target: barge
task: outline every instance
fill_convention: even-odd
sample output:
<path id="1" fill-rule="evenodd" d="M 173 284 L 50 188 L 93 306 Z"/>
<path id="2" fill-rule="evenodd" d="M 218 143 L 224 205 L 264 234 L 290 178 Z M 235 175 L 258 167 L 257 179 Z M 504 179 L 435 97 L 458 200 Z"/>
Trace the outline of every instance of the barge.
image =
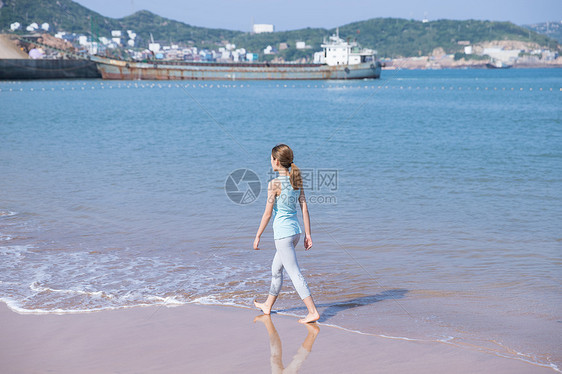
<path id="1" fill-rule="evenodd" d="M 101 75 L 95 62 L 82 59 L 39 59 L 35 60 L 31 59 L 0 59 L 0 80 L 22 80 L 45 79 L 84 79 L 101 78 Z"/>
<path id="2" fill-rule="evenodd" d="M 118 60 L 99 56 L 92 56 L 91 60 L 96 62 L 103 79 L 114 80 L 316 80 L 339 79 L 371 79 L 380 78 L 382 65 L 376 58 L 376 51 L 360 48 L 356 42 L 347 42 L 340 38 L 339 33 L 332 36 L 322 44 L 323 52 L 316 52 L 314 58 L 314 63 L 301 64 L 289 63 L 274 63 L 198 62 L 170 61 L 157 60 L 145 62 Z"/>

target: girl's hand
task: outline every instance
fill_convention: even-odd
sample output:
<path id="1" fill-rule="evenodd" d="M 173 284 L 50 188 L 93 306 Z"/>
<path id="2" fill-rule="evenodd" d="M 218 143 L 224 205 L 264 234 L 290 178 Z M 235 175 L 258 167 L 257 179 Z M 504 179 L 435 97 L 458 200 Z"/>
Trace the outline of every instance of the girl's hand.
<path id="1" fill-rule="evenodd" d="M 253 246 L 254 250 L 260 250 L 259 245 L 260 241 L 260 237 L 258 236 L 257 235 L 254 241 Z"/>
<path id="2" fill-rule="evenodd" d="M 305 236 L 304 243 L 305 250 L 309 250 L 312 246 L 312 240 L 310 236 Z"/>

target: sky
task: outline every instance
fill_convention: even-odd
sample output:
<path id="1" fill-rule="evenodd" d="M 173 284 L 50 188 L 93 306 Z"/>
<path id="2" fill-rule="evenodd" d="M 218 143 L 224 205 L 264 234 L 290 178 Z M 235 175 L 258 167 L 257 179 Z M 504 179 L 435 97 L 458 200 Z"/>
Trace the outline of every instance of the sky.
<path id="1" fill-rule="evenodd" d="M 244 31 L 250 31 L 253 23 L 273 24 L 276 31 L 291 30 L 309 27 L 331 28 L 358 21 L 381 17 L 390 17 L 421 20 L 425 18 L 429 20 L 445 19 L 462 20 L 472 19 L 498 21 L 509 21 L 519 25 L 550 21 L 560 22 L 562 18 L 562 0 L 387 0 L 383 1 L 377 0 L 158 0 L 73 0 L 80 4 L 105 16 L 116 18 L 120 18 L 144 9 L 161 16 L 196 26 Z"/>

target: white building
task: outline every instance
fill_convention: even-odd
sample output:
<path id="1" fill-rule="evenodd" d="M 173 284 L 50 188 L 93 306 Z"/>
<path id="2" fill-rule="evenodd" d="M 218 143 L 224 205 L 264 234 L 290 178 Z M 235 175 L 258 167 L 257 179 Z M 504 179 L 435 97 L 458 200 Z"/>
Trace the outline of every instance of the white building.
<path id="1" fill-rule="evenodd" d="M 246 52 L 247 52 L 244 48 L 240 48 L 235 50 L 232 52 L 232 57 L 235 62 L 243 61 L 246 57 Z"/>
<path id="2" fill-rule="evenodd" d="M 155 53 L 157 53 L 159 52 L 161 47 L 159 43 L 149 43 L 149 50 Z"/>
<path id="3" fill-rule="evenodd" d="M 111 33 L 112 37 L 121 37 L 122 35 L 121 36 L 121 31 L 119 30 L 112 30 Z"/>
<path id="4" fill-rule="evenodd" d="M 34 22 L 35 23 L 32 23 L 28 26 L 27 26 L 26 30 L 31 32 L 37 30 L 39 28 L 38 24 Z"/>
<path id="5" fill-rule="evenodd" d="M 10 25 L 11 32 L 12 31 L 14 31 L 20 29 L 21 25 L 19 22 L 15 22 Z"/>
<path id="6" fill-rule="evenodd" d="M 274 25 L 270 24 L 254 24 L 253 27 L 253 32 L 257 34 L 262 33 L 269 33 L 274 32 Z"/>
<path id="7" fill-rule="evenodd" d="M 251 62 L 252 61 L 257 61 L 258 59 L 258 54 L 256 53 L 247 53 L 246 56 L 246 60 Z"/>
<path id="8" fill-rule="evenodd" d="M 472 54 L 472 46 L 465 46 L 464 48 L 464 52 L 467 56 L 468 55 Z"/>
<path id="9" fill-rule="evenodd" d="M 49 31 L 49 27 L 50 27 L 48 23 L 44 23 L 41 25 L 41 29 L 43 29 L 45 31 Z"/>
<path id="10" fill-rule="evenodd" d="M 503 50 L 505 49 L 494 47 L 496 48 L 484 48 L 482 54 L 487 55 L 494 59 L 499 61 L 508 62 L 516 60 L 519 56 L 521 50 L 517 49 L 511 50 Z"/>
<path id="11" fill-rule="evenodd" d="M 296 44 L 296 49 L 306 49 L 307 47 L 305 42 L 301 41 L 297 41 Z"/>
<path id="12" fill-rule="evenodd" d="M 268 55 L 270 54 L 274 54 L 273 49 L 274 48 L 270 45 L 268 45 L 264 50 L 264 54 Z"/>
<path id="13" fill-rule="evenodd" d="M 551 61 L 557 58 L 558 56 L 559 55 L 555 52 L 548 50 L 544 50 L 542 53 L 542 59 L 547 61 Z"/>

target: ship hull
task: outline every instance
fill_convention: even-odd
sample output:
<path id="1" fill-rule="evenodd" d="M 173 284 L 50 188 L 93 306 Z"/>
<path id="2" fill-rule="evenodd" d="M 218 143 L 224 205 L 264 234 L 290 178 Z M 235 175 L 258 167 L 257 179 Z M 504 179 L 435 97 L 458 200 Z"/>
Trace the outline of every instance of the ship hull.
<path id="1" fill-rule="evenodd" d="M 512 67 L 512 65 L 503 65 L 505 64 L 500 65 L 492 63 L 487 63 L 486 66 L 487 68 L 492 69 L 508 69 Z"/>
<path id="2" fill-rule="evenodd" d="M 102 76 L 94 62 L 86 60 L 57 60 L 39 59 L 35 60 L 31 59 L 0 59 L 0 80 L 17 80 L 40 79 L 76 79 L 99 78 Z"/>
<path id="3" fill-rule="evenodd" d="M 130 62 L 100 58 L 96 58 L 98 68 L 102 75 L 103 79 L 112 80 L 316 80 L 339 79 L 371 79 L 380 77 L 381 67 L 380 62 L 343 66 L 331 66 L 316 64 L 276 64 L 254 63 L 213 63 L 161 62 L 156 63 Z"/>

